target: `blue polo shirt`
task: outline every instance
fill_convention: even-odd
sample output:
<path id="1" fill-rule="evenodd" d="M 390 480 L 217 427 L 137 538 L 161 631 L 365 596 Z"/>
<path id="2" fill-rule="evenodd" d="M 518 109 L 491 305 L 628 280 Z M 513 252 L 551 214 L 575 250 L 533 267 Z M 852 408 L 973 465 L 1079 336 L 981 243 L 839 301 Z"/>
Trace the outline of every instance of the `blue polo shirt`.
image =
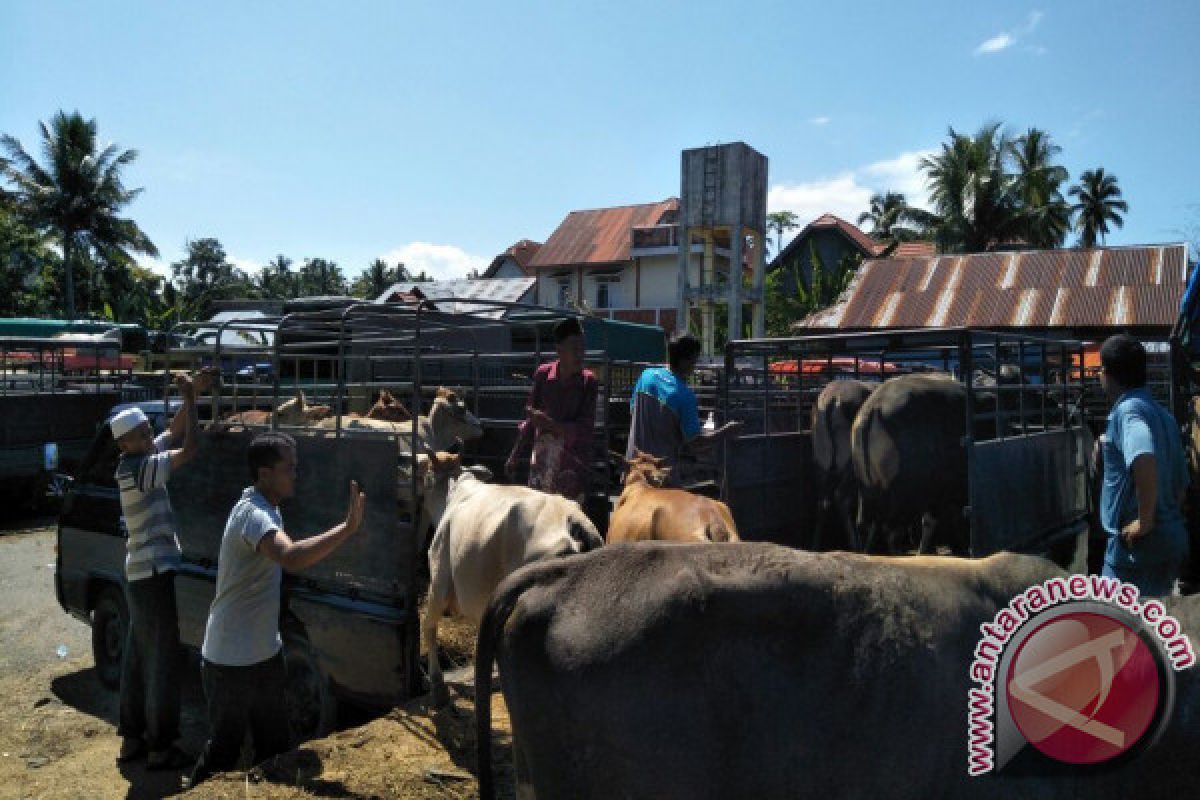
<path id="1" fill-rule="evenodd" d="M 1143 388 L 1124 392 L 1110 411 L 1103 454 L 1104 468 L 1100 513 L 1102 526 L 1110 537 L 1105 556 L 1105 563 L 1118 568 L 1133 568 L 1166 564 L 1184 560 L 1188 550 L 1188 538 L 1185 520 L 1177 502 L 1189 479 L 1180 433 L 1174 418 Z M 1155 456 L 1158 486 L 1154 529 L 1144 538 L 1136 540 L 1132 548 L 1126 546 L 1119 535 L 1121 529 L 1137 518 L 1136 490 L 1131 468 L 1136 458 L 1144 454 Z"/>
<path id="2" fill-rule="evenodd" d="M 678 460 L 682 446 L 701 432 L 697 398 L 689 386 L 666 367 L 655 367 L 644 370 L 636 383 L 631 400 L 631 423 L 626 458 L 631 460 L 637 450 L 666 460 L 667 466 L 674 467 Z M 670 480 L 674 481 L 678 476 L 672 471 Z"/>

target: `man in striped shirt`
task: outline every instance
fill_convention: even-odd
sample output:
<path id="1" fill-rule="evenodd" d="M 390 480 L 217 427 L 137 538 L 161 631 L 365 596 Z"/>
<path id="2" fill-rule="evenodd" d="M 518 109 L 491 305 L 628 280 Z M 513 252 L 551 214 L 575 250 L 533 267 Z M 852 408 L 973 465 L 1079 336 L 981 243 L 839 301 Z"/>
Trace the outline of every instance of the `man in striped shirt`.
<path id="1" fill-rule="evenodd" d="M 147 770 L 181 769 L 191 760 L 173 744 L 179 735 L 180 687 L 178 678 L 179 640 L 174 579 L 181 557 L 176 524 L 166 487 L 170 474 L 195 456 L 197 449 L 195 394 L 208 388 L 212 377 L 204 372 L 194 379 L 181 375 L 175 379 L 183 403 L 167 431 L 155 438 L 146 415 L 138 408 L 122 411 L 109 422 L 121 454 L 115 475 L 127 534 L 126 593 L 130 624 L 123 655 L 118 733 L 124 738 L 117 761 L 127 762 L 147 754 Z"/>

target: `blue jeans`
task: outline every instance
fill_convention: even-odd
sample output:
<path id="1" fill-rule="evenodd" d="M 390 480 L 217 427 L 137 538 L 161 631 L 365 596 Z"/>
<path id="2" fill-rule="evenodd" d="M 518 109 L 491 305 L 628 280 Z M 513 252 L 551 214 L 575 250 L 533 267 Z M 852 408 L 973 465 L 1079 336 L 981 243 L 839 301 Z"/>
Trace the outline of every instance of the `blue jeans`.
<path id="1" fill-rule="evenodd" d="M 118 734 L 125 738 L 144 737 L 150 752 L 167 751 L 179 736 L 180 704 L 180 648 L 173 572 L 165 572 L 143 579 L 127 582 L 126 593 L 130 622 L 123 653 L 121 678 Z"/>
<path id="2" fill-rule="evenodd" d="M 1170 561 L 1159 564 L 1136 567 L 1116 567 L 1106 561 L 1103 568 L 1103 576 L 1117 578 L 1123 582 L 1136 586 L 1142 596 L 1157 597 L 1170 595 L 1174 590 L 1176 581 L 1181 573 L 1181 563 Z"/>

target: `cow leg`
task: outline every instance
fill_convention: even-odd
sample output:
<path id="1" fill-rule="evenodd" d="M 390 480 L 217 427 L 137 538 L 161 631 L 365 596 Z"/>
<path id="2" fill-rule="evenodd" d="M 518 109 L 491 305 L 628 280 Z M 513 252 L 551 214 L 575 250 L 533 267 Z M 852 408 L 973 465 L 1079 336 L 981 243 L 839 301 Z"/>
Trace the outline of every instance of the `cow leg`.
<path id="1" fill-rule="evenodd" d="M 859 534 L 851 508 L 851 503 L 848 499 L 843 497 L 837 502 L 837 515 L 842 525 L 845 538 L 846 547 L 849 551 L 858 552 L 862 550 Z"/>
<path id="2" fill-rule="evenodd" d="M 443 576 L 438 569 L 432 568 L 433 575 L 427 599 L 426 613 L 422 625 L 422 640 L 427 652 L 432 704 L 436 707 L 441 707 L 448 702 L 449 696 L 445 685 L 439 660 L 437 635 L 438 623 L 445 612 L 449 594 L 449 576 Z"/>
<path id="3" fill-rule="evenodd" d="M 516 800 L 536 800 L 536 797 L 524 751 L 515 735 L 512 740 L 512 749 L 516 787 Z"/>
<path id="4" fill-rule="evenodd" d="M 938 520 L 933 514 L 926 512 L 920 519 L 921 534 L 916 554 L 921 555 L 930 553 L 935 539 L 934 535 L 938 525 Z"/>

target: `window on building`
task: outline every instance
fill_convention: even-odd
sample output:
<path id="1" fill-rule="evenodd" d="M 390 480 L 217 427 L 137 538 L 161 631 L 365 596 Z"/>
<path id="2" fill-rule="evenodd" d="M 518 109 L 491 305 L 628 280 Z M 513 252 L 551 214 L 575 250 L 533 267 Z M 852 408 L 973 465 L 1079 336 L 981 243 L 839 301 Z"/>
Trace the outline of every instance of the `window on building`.
<path id="1" fill-rule="evenodd" d="M 607 309 L 611 307 L 610 292 L 610 283 L 606 281 L 601 281 L 597 283 L 596 308 L 601 309 Z"/>
<path id="2" fill-rule="evenodd" d="M 558 281 L 558 306 L 565 308 L 570 305 L 570 281 L 566 279 L 562 279 Z"/>

